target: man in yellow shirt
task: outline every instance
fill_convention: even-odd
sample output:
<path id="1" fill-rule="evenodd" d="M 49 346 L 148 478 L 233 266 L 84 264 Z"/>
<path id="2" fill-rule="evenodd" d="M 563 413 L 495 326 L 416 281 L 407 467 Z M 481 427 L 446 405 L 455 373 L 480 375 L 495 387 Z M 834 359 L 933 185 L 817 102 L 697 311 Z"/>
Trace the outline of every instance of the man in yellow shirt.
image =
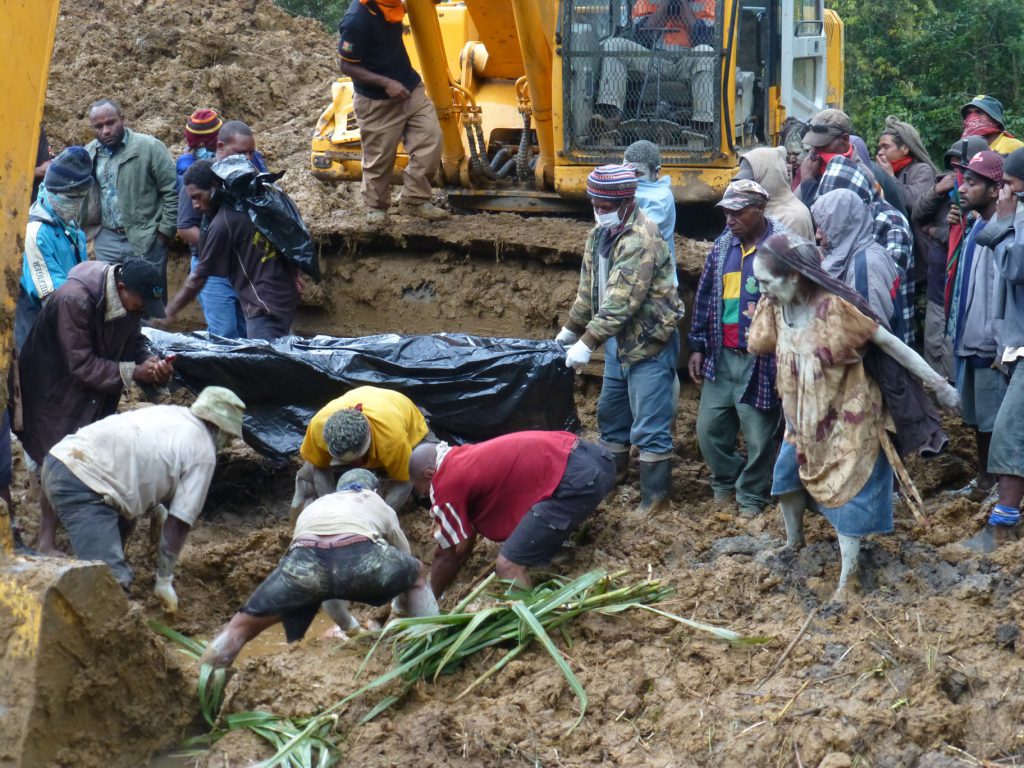
<path id="1" fill-rule="evenodd" d="M 409 481 L 408 466 L 411 450 L 431 434 L 423 415 L 410 399 L 398 392 L 371 386 L 362 386 L 354 389 L 324 406 L 310 421 L 300 451 L 304 464 L 297 474 L 291 514 L 293 522 L 306 503 L 334 491 L 336 468 L 360 467 L 372 470 L 382 470 L 392 482 L 385 499 L 393 509 L 400 510 L 411 494 L 412 485 Z"/>

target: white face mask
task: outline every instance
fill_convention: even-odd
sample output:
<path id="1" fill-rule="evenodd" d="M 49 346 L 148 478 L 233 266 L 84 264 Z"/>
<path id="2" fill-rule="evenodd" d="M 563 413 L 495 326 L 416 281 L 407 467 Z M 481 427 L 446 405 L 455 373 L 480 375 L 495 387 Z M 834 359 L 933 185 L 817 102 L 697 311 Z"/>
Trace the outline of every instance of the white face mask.
<path id="1" fill-rule="evenodd" d="M 603 228 L 611 228 L 617 226 L 620 222 L 618 210 L 606 213 L 600 213 L 594 208 L 594 217 L 597 224 Z"/>
<path id="2" fill-rule="evenodd" d="M 796 294 L 797 283 L 788 277 L 780 277 L 773 274 L 766 268 L 760 258 L 755 257 L 753 268 L 753 274 L 758 281 L 760 290 L 762 294 L 773 297 L 782 305 L 792 304 Z"/>

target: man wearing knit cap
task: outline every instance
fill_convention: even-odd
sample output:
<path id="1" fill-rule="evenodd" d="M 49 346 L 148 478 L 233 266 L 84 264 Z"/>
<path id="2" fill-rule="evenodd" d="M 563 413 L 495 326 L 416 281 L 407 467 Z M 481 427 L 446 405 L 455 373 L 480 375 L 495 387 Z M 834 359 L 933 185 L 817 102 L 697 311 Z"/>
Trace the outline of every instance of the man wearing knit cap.
<path id="1" fill-rule="evenodd" d="M 30 209 L 23 256 L 23 265 L 15 317 L 15 350 L 20 350 L 42 307 L 42 302 L 65 282 L 71 268 L 87 259 L 86 236 L 82 228 L 83 205 L 92 182 L 92 166 L 88 153 L 83 147 L 74 146 L 66 149 L 49 164 L 39 195 Z"/>
<path id="2" fill-rule="evenodd" d="M 664 506 L 669 500 L 671 485 L 672 430 L 677 396 L 676 364 L 679 352 L 678 323 L 685 310 L 676 290 L 675 273 L 667 244 L 656 225 L 642 211 L 636 201 L 637 178 L 633 168 L 624 164 L 597 167 L 588 177 L 587 190 L 597 223 L 586 242 L 577 297 L 556 340 L 567 347 L 566 365 L 579 372 L 588 364 L 595 348 L 605 345 L 603 380 L 597 415 L 602 444 L 614 455 L 618 482 L 625 479 L 632 444 L 638 447 L 642 502 L 637 511 L 644 516 Z"/>
<path id="3" fill-rule="evenodd" d="M 637 178 L 636 200 L 640 208 L 659 229 L 669 248 L 674 276 L 676 267 L 675 245 L 674 241 L 676 218 L 675 200 L 671 187 L 671 178 L 667 175 L 658 177 L 661 167 L 660 150 L 655 143 L 645 140 L 639 140 L 628 146 L 624 154 L 622 162 L 633 167 Z"/>
<path id="4" fill-rule="evenodd" d="M 352 79 L 354 88 L 353 107 L 359 128 L 362 151 L 362 195 L 371 224 L 386 221 L 390 200 L 390 187 L 399 141 L 408 155 L 408 163 L 402 174 L 404 184 L 398 212 L 434 221 L 446 218 L 447 212 L 431 204 L 431 180 L 437 171 L 442 152 L 442 137 L 435 107 L 427 96 L 420 75 L 412 67 L 403 40 L 405 8 L 401 0 L 359 0 L 350 4 L 339 25 L 339 62 L 341 72 Z"/>
<path id="5" fill-rule="evenodd" d="M 191 114 L 183 131 L 184 138 L 189 151 L 179 157 L 176 163 L 176 170 L 180 192 L 181 178 L 190 165 L 197 160 L 212 160 L 215 156 L 219 132 L 224 121 L 214 109 L 198 109 Z"/>
<path id="6" fill-rule="evenodd" d="M 304 504 L 334 490 L 334 468 L 355 466 L 375 470 L 383 470 L 393 483 L 386 495 L 387 504 L 398 511 L 408 499 L 412 489 L 409 477 L 408 464 L 412 449 L 429 437 L 429 429 L 422 413 L 409 398 L 399 392 L 371 386 L 362 386 L 352 390 L 330 402 L 316 413 L 308 426 L 300 451 L 304 464 L 297 474 L 292 507 L 293 518 L 300 512 Z"/>
<path id="7" fill-rule="evenodd" d="M 1004 129 L 1003 104 L 993 97 L 981 94 L 976 96 L 961 108 L 963 127 L 962 138 L 980 136 L 988 143 L 990 149 L 1005 156 L 1017 149 L 1024 147 L 1024 142 L 1022 142 Z"/>
<path id="8" fill-rule="evenodd" d="M 999 276 L 991 245 L 982 242 L 979 236 L 996 214 L 996 207 L 1003 181 L 1003 157 L 994 151 L 986 150 L 974 155 L 967 164 L 956 164 L 963 170 L 964 180 L 959 189 L 962 213 L 974 212 L 978 217 L 966 235 L 953 276 L 952 298 L 948 322 L 953 345 L 956 386 L 961 396 L 963 421 L 974 429 L 977 441 L 978 461 L 977 476 L 959 494 L 974 501 L 983 501 L 995 488 L 996 479 L 988 470 L 989 448 L 997 414 L 1007 389 L 1007 375 L 996 365 L 1000 352 L 997 340 L 999 298 L 995 292 Z"/>
<path id="9" fill-rule="evenodd" d="M 753 271 L 754 257 L 760 245 L 770 236 L 785 230 L 777 220 L 764 214 L 770 196 L 761 185 L 749 178 L 731 182 L 718 206 L 726 212 L 726 231 L 716 239 L 708 255 L 696 291 L 692 324 L 688 339 L 692 351 L 688 363 L 689 376 L 701 389 L 696 428 L 701 452 L 711 472 L 711 484 L 716 502 L 734 497 L 742 515 L 757 516 L 770 501 L 771 473 L 777 445 L 776 435 L 779 422 L 779 401 L 775 386 L 775 357 L 750 354 L 747 344 L 751 320 L 761 292 Z M 739 454 L 736 437 L 742 432 L 748 455 Z"/>
<path id="10" fill-rule="evenodd" d="M 203 109 L 193 113 L 185 129 L 185 139 L 192 151 L 180 157 L 177 164 L 179 196 L 177 220 L 177 236 L 191 248 L 191 271 L 199 262 L 198 248 L 204 214 L 196 208 L 184 188 L 184 175 L 196 160 L 212 161 L 236 153 L 246 154 L 245 150 L 251 151 L 254 163 L 261 172 L 267 171 L 264 165 L 256 163 L 255 143 L 250 132 L 246 140 L 234 125 L 249 127 L 237 121 L 223 122 L 215 110 Z M 227 338 L 246 338 L 245 316 L 237 294 L 228 278 L 220 275 L 209 275 L 198 297 L 210 333 Z M 221 133 L 229 134 L 223 138 L 233 146 L 226 147 Z M 246 144 L 252 140 L 251 150 Z"/>
<path id="11" fill-rule="evenodd" d="M 120 585 L 127 590 L 134 574 L 125 560 L 124 545 L 138 518 L 152 514 L 151 531 L 160 526 L 154 591 L 167 613 L 176 612 L 178 601 L 172 583 L 174 568 L 189 531 L 202 510 L 216 465 L 216 453 L 241 436 L 245 405 L 231 390 L 211 385 L 200 392 L 192 406 L 157 405 L 116 414 L 84 427 L 52 447 L 43 464 L 42 481 L 44 492 L 69 533 L 75 555 L 81 559 L 101 560 L 109 565 Z"/>
<path id="12" fill-rule="evenodd" d="M 988 472 L 997 478 L 997 501 L 982 531 L 971 540 L 972 547 L 987 552 L 1003 543 L 1017 538 L 1021 503 L 1024 498 L 1024 454 L 1020 449 L 1024 442 L 1024 293 L 1024 193 L 1024 149 L 1016 149 L 1008 155 L 1003 167 L 1004 186 L 1000 189 L 994 215 L 977 235 L 978 245 L 992 247 L 996 276 L 996 300 L 997 366 L 1009 374 L 1009 383 L 994 421 L 988 458 Z"/>
<path id="13" fill-rule="evenodd" d="M 109 98 L 92 103 L 87 117 L 97 138 L 86 146 L 92 160 L 100 195 L 101 227 L 95 238 L 94 247 L 97 260 L 110 264 L 122 264 L 135 259 L 141 259 L 154 266 L 161 274 L 163 294 L 166 298 L 166 264 L 168 243 L 175 234 L 178 197 L 174 163 L 166 146 L 153 136 L 135 132 L 126 127 L 120 106 Z"/>

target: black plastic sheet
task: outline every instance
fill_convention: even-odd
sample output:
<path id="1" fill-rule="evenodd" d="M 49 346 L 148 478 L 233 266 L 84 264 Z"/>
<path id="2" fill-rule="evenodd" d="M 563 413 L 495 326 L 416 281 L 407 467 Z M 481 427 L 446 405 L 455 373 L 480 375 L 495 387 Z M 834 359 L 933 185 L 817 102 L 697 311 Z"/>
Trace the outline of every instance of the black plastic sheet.
<path id="1" fill-rule="evenodd" d="M 195 393 L 209 385 L 227 386 L 247 404 L 244 432 L 246 442 L 263 455 L 279 461 L 297 454 L 309 420 L 324 404 L 357 386 L 370 385 L 397 390 L 429 413 L 428 422 L 438 436 L 458 442 L 476 442 L 515 431 L 579 429 L 573 396 L 574 373 L 564 365 L 565 350 L 553 341 L 483 338 L 460 334 L 405 336 L 391 334 L 356 338 L 314 337 L 285 337 L 272 342 L 253 340 L 231 340 L 201 332 L 185 335 L 145 329 L 154 351 L 162 356 L 174 354 L 175 377 Z"/>

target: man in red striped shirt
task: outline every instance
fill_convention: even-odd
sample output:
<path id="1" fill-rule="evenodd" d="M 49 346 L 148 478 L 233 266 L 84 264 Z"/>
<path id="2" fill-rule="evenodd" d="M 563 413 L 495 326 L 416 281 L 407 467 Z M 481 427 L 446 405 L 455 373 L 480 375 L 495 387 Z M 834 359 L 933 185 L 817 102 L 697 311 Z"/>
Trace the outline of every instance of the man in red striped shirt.
<path id="1" fill-rule="evenodd" d="M 495 569 L 500 578 L 513 580 L 525 587 L 532 586 L 526 568 L 547 564 L 576 527 L 592 514 L 615 485 L 615 467 L 613 457 L 604 447 L 585 441 L 566 431 L 530 431 L 508 434 L 479 444 L 450 447 L 446 443 L 418 445 L 410 460 L 410 474 L 417 494 L 430 496 L 435 528 L 434 537 L 438 545 L 431 571 L 431 585 L 438 598 L 453 580 L 471 553 L 478 535 L 502 544 Z"/>

